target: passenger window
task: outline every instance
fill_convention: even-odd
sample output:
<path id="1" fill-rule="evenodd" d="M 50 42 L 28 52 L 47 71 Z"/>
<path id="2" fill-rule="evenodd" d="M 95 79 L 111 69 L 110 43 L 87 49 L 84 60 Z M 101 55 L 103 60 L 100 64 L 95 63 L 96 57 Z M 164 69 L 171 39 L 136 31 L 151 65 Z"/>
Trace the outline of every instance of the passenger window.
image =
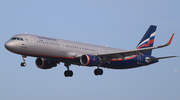
<path id="1" fill-rule="evenodd" d="M 17 40 L 20 40 L 20 38 L 17 38 Z"/>
<path id="2" fill-rule="evenodd" d="M 21 38 L 21 41 L 23 41 L 23 38 Z"/>

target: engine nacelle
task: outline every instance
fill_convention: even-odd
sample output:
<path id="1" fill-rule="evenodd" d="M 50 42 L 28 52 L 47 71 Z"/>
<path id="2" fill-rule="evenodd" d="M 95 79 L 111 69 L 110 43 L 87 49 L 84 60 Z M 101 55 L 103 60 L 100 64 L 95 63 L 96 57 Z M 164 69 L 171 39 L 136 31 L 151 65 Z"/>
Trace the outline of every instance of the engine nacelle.
<path id="1" fill-rule="evenodd" d="M 99 58 L 96 56 L 85 54 L 87 55 L 82 55 L 82 57 L 80 59 L 80 63 L 85 66 L 97 66 L 99 63 Z"/>
<path id="2" fill-rule="evenodd" d="M 58 65 L 53 61 L 49 59 L 41 58 L 37 58 L 35 62 L 37 67 L 41 69 L 49 69 L 56 66 Z"/>

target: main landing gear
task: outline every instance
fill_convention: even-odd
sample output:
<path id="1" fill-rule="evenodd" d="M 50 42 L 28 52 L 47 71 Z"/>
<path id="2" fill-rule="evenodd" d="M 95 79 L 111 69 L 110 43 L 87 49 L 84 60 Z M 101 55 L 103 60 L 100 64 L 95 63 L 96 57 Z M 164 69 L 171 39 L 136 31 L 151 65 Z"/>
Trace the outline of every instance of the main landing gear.
<path id="1" fill-rule="evenodd" d="M 70 70 L 69 69 L 70 64 L 66 63 L 63 65 L 67 67 L 67 69 L 64 73 L 64 76 L 67 77 L 72 77 L 73 76 L 73 72 L 74 71 Z"/>
<path id="2" fill-rule="evenodd" d="M 67 77 L 72 77 L 73 76 L 73 72 L 74 71 L 70 70 L 69 69 L 70 64 L 68 63 L 64 63 L 64 66 L 68 68 L 67 69 L 64 73 L 64 76 Z M 96 76 L 101 75 L 103 74 L 103 70 L 98 67 L 98 68 L 94 70 L 94 73 Z"/>
<path id="3" fill-rule="evenodd" d="M 25 61 L 27 56 L 26 55 L 22 55 L 23 59 L 23 62 L 21 63 L 21 67 L 25 67 L 26 65 Z"/>
<path id="4" fill-rule="evenodd" d="M 97 76 L 98 75 L 102 75 L 103 74 L 103 70 L 99 68 L 98 68 L 94 70 L 94 74 Z"/>

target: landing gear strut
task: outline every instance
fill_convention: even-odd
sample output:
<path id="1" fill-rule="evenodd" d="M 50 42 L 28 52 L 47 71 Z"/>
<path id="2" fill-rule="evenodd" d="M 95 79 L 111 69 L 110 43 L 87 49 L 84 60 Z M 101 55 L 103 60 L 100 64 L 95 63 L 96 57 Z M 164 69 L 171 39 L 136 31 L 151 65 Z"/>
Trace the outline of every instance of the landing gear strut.
<path id="1" fill-rule="evenodd" d="M 25 61 L 27 56 L 26 55 L 22 55 L 23 59 L 23 62 L 21 63 L 21 67 L 25 67 L 26 65 Z"/>
<path id="2" fill-rule="evenodd" d="M 103 74 L 103 70 L 99 68 L 98 68 L 94 70 L 94 74 L 97 76 L 98 75 L 102 75 Z"/>
<path id="3" fill-rule="evenodd" d="M 67 77 L 72 77 L 73 76 L 73 72 L 74 71 L 70 70 L 69 69 L 70 64 L 66 63 L 63 65 L 68 68 L 67 69 L 64 73 L 64 76 Z"/>

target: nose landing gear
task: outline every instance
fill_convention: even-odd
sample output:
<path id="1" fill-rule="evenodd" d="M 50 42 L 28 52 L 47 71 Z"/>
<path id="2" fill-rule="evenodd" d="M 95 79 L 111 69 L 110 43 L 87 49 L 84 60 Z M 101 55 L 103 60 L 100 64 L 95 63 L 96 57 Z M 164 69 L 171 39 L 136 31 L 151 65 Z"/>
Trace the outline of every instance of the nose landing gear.
<path id="1" fill-rule="evenodd" d="M 27 56 L 26 55 L 22 55 L 23 59 L 23 61 L 20 65 L 22 66 L 20 67 L 25 67 L 26 65 L 25 61 Z"/>

